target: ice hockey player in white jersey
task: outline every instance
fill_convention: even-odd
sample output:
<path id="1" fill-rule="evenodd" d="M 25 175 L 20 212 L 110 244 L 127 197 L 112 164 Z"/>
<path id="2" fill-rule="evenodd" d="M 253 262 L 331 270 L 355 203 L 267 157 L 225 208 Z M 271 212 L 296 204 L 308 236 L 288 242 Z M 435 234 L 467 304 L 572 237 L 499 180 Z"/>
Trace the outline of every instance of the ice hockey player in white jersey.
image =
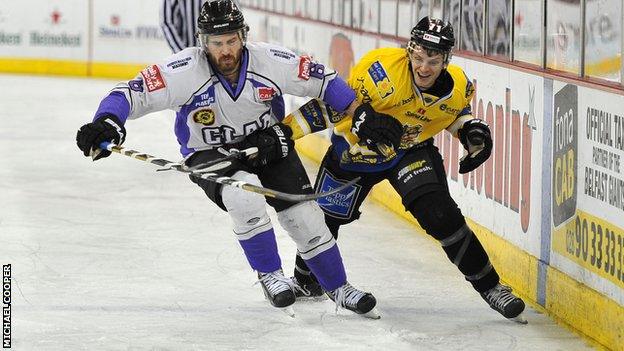
<path id="1" fill-rule="evenodd" d="M 355 101 L 355 94 L 333 70 L 282 47 L 246 41 L 248 29 L 241 12 L 232 0 L 219 0 L 205 3 L 198 19 L 198 36 L 202 47 L 185 49 L 162 62 L 146 68 L 132 80 L 119 84 L 102 100 L 93 120 L 80 128 L 76 138 L 78 146 L 86 156 L 92 155 L 103 140 L 122 145 L 126 137 L 124 125 L 127 120 L 139 118 L 151 112 L 167 109 L 176 111 L 175 131 L 185 163 L 190 167 L 223 157 L 224 149 L 257 147 L 259 151 L 255 156 L 242 160 L 234 159 L 229 166 L 219 169 L 219 174 L 284 192 L 305 194 L 314 192 L 294 147 L 292 127 L 301 132 L 301 125 L 308 124 L 308 133 L 328 127 L 326 121 L 316 121 L 311 114 L 308 121 L 284 120 L 283 94 L 320 98 L 337 111 L 347 111 Z M 295 242 L 299 252 L 328 295 L 337 305 L 360 314 L 376 318 L 376 300 L 372 294 L 358 290 L 348 283 L 338 246 L 323 219 L 323 213 L 314 201 L 295 203 L 269 198 L 234 187 L 226 186 L 191 176 L 191 180 L 199 185 L 213 202 L 229 214 L 233 222 L 233 230 L 251 267 L 257 272 L 266 297 L 274 307 L 290 309 L 295 300 L 296 283 L 283 275 L 274 232 L 266 207 L 267 203 L 275 208 L 279 222 Z M 106 157 L 111 153 L 103 150 L 94 159 Z"/>

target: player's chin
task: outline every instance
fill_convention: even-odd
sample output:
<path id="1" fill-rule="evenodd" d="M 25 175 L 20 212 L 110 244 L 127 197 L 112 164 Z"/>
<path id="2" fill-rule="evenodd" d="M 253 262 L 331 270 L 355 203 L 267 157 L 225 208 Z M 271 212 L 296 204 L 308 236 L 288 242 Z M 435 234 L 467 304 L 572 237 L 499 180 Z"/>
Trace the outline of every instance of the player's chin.
<path id="1" fill-rule="evenodd" d="M 237 68 L 237 64 L 233 61 L 229 62 L 222 62 L 222 63 L 218 65 L 219 71 L 224 74 L 230 74 L 235 72 Z"/>
<path id="2" fill-rule="evenodd" d="M 417 84 L 419 88 L 426 88 L 424 89 L 431 87 L 433 84 L 433 80 L 431 76 L 425 77 L 424 78 L 419 75 L 418 75 L 416 79 L 416 84 Z"/>

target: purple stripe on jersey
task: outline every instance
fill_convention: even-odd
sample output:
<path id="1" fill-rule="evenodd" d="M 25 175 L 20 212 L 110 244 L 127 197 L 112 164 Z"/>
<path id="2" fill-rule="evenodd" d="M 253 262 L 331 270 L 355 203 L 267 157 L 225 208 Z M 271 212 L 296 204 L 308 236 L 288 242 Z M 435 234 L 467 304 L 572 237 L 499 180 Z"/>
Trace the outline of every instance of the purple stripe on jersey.
<path id="1" fill-rule="evenodd" d="M 241 68 L 239 74 L 237 85 L 235 91 L 233 91 L 231 85 L 227 79 L 220 73 L 216 72 L 217 77 L 228 93 L 235 101 L 239 95 L 242 91 L 246 78 L 247 74 L 248 56 L 247 49 L 243 48 L 242 56 L 241 61 Z"/>
<path id="2" fill-rule="evenodd" d="M 272 113 L 280 122 L 284 119 L 285 115 L 285 105 L 283 97 L 281 95 L 273 98 L 271 102 L 271 109 Z"/>
<path id="3" fill-rule="evenodd" d="M 352 88 L 348 86 L 346 82 L 340 77 L 336 77 L 328 83 L 323 100 L 323 101 L 327 103 L 338 112 L 344 112 L 348 107 L 355 99 L 356 97 L 355 93 Z"/>
<path id="4" fill-rule="evenodd" d="M 258 234 L 247 240 L 238 240 L 252 268 L 258 272 L 267 273 L 275 271 L 281 268 L 281 261 L 278 252 L 277 245 L 273 228 Z"/>
<path id="5" fill-rule="evenodd" d="M 324 251 L 309 259 L 305 260 L 306 263 L 312 272 L 317 278 L 324 290 L 329 291 L 335 290 L 346 283 L 346 274 L 338 247 L 335 243 L 330 249 Z"/>
<path id="6" fill-rule="evenodd" d="M 127 119 L 130 112 L 130 106 L 125 96 L 122 92 L 117 91 L 113 91 L 107 96 L 102 100 L 94 117 L 93 120 L 94 121 L 98 119 L 104 115 L 111 114 L 115 116 L 124 124 Z"/>
<path id="7" fill-rule="evenodd" d="M 273 116 L 274 116 L 281 122 L 285 116 L 285 104 L 282 95 L 274 95 L 275 96 L 271 101 L 271 111 Z M 252 78 L 248 78 L 254 88 L 263 87 L 268 87 L 267 85 Z M 277 94 L 277 92 L 274 93 Z"/>
<path id="8" fill-rule="evenodd" d="M 188 143 L 190 136 L 190 130 L 187 124 L 187 118 L 186 113 L 182 113 L 181 111 L 176 113 L 176 119 L 174 127 L 174 131 L 177 138 L 177 140 L 180 145 L 180 150 L 181 154 L 185 157 L 190 153 L 195 151 L 194 149 L 188 148 Z"/>

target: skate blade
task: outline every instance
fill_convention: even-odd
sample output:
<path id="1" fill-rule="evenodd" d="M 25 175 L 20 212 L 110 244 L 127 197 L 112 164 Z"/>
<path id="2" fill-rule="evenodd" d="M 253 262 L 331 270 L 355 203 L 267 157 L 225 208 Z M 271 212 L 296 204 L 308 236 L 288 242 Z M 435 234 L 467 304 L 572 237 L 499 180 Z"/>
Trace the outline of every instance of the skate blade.
<path id="1" fill-rule="evenodd" d="M 92 159 L 92 161 L 95 161 L 96 157 L 103 151 L 100 149 L 91 149 L 90 152 L 90 156 Z"/>
<path id="2" fill-rule="evenodd" d="M 528 324 L 528 322 L 526 318 L 524 317 L 523 313 L 522 313 L 517 316 L 512 318 L 509 318 L 509 320 L 513 321 L 520 324 Z"/>
<path id="3" fill-rule="evenodd" d="M 288 307 L 278 308 L 287 315 L 292 318 L 295 318 L 295 312 L 292 306 L 286 306 Z"/>
<path id="4" fill-rule="evenodd" d="M 301 296 L 296 298 L 296 301 L 301 302 L 317 302 L 324 301 L 328 299 L 328 297 L 324 295 L 320 295 L 322 296 Z"/>
<path id="5" fill-rule="evenodd" d="M 372 310 L 364 314 L 360 314 L 364 317 L 372 319 L 380 319 L 381 317 L 377 308 L 373 308 Z"/>

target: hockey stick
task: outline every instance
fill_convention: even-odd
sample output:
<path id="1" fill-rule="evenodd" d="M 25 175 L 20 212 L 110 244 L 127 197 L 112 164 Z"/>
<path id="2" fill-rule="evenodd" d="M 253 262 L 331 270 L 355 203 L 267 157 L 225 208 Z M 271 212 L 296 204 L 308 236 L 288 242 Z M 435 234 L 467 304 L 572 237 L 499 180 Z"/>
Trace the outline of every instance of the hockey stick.
<path id="1" fill-rule="evenodd" d="M 229 163 L 219 166 L 219 164 L 223 163 L 230 160 L 237 159 L 242 159 L 258 153 L 258 147 L 251 147 L 243 150 L 232 149 L 228 151 L 230 153 L 218 159 L 209 161 L 190 167 L 184 166 L 187 171 L 191 171 L 193 173 L 203 173 L 220 169 L 229 166 Z M 163 168 L 156 171 L 162 171 L 169 170 L 172 168 Z"/>
<path id="2" fill-rule="evenodd" d="M 215 173 L 205 173 L 200 169 L 192 170 L 182 164 L 155 157 L 151 155 L 132 150 L 106 142 L 100 143 L 100 149 L 109 151 L 150 163 L 169 169 L 175 170 L 183 173 L 195 175 L 200 178 L 220 184 L 236 187 L 265 196 L 292 202 L 299 202 L 313 200 L 334 194 L 356 183 L 360 178 L 358 177 L 338 187 L 326 192 L 313 194 L 292 194 L 283 192 L 258 186 L 226 176 L 219 176 Z M 226 161 L 220 158 L 217 163 Z"/>

